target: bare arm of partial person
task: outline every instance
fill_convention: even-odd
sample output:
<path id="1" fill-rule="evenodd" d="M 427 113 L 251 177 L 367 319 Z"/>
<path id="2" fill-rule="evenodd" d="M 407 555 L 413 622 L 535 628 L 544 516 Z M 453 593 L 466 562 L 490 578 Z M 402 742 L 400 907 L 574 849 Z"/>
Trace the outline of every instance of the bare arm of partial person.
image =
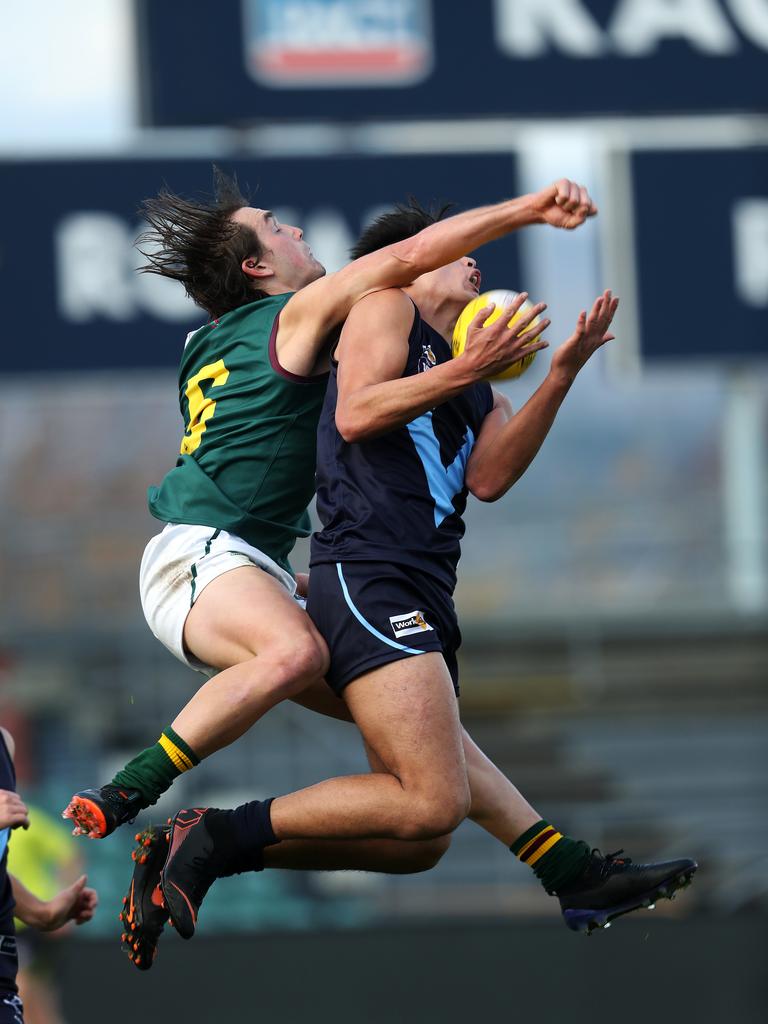
<path id="1" fill-rule="evenodd" d="M 401 289 L 387 289 L 368 295 L 353 307 L 345 324 L 336 351 L 338 361 L 336 423 L 338 431 L 347 442 L 357 442 L 375 437 L 401 426 L 460 392 L 473 383 L 547 345 L 537 338 L 550 322 L 544 318 L 531 327 L 532 321 L 546 308 L 542 303 L 534 306 L 516 322 L 513 331 L 505 326 L 527 297 L 523 292 L 495 323 L 483 329 L 482 324 L 490 314 L 492 306 L 481 310 L 470 325 L 466 347 L 462 354 L 425 372 L 402 378 L 408 355 L 408 339 L 415 315 L 414 305 Z"/>
<path id="2" fill-rule="evenodd" d="M 32 893 L 14 876 L 9 874 L 15 906 L 14 915 L 29 926 L 46 931 L 55 930 L 70 920 L 75 920 L 77 924 L 85 923 L 93 917 L 98 900 L 95 890 L 86 887 L 86 875 L 82 876 L 50 900 L 41 900 Z M 29 827 L 28 811 L 18 794 L 12 791 L 0 790 L 0 828 Z M 12 736 L 4 727 L 0 729 L 12 761 L 15 754 L 15 744 Z"/>
<path id="3" fill-rule="evenodd" d="M 501 497 L 523 474 L 538 452 L 573 381 L 595 351 L 614 337 L 608 331 L 618 305 L 618 298 L 613 298 L 610 291 L 606 291 L 595 302 L 589 314 L 584 311 L 580 314 L 576 329 L 569 339 L 555 351 L 548 375 L 524 406 L 515 415 L 507 398 L 494 391 L 494 407 L 485 420 L 467 465 L 466 482 L 470 492 L 483 501 L 494 501 Z"/>
<path id="4" fill-rule="evenodd" d="M 32 893 L 14 876 L 9 874 L 15 904 L 14 915 L 29 926 L 44 931 L 52 931 L 58 929 L 71 920 L 79 925 L 90 921 L 94 914 L 98 901 L 96 891 L 86 886 L 86 875 L 82 876 L 49 900 L 41 900 Z"/>
<path id="5" fill-rule="evenodd" d="M 383 288 L 406 286 L 425 273 L 450 263 L 486 243 L 529 225 L 546 224 L 570 231 L 598 212 L 585 188 L 567 179 L 562 179 L 543 190 L 497 204 L 473 209 L 434 223 L 412 237 L 361 257 L 337 272 L 320 279 L 299 290 L 287 303 L 280 316 L 277 340 L 281 363 L 290 357 L 291 371 L 298 373 L 310 373 L 320 349 L 334 327 L 344 321 L 355 302 L 371 292 Z"/>

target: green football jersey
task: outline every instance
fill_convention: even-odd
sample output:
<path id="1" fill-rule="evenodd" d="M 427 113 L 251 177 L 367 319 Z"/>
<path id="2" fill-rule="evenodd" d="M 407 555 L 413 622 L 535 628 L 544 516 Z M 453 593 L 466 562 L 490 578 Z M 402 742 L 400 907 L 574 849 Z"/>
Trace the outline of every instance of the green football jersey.
<path id="1" fill-rule="evenodd" d="M 311 527 L 307 507 L 314 495 L 317 424 L 327 385 L 327 375 L 306 378 L 292 374 L 280 368 L 275 350 L 279 314 L 293 292 L 248 303 L 201 328 L 189 337 L 182 356 L 179 379 L 181 412 L 186 427 L 175 467 L 166 475 L 159 487 L 149 487 L 149 512 L 163 522 L 209 526 L 231 532 L 261 550 L 291 572 L 288 557 L 297 537 L 309 536 Z"/>

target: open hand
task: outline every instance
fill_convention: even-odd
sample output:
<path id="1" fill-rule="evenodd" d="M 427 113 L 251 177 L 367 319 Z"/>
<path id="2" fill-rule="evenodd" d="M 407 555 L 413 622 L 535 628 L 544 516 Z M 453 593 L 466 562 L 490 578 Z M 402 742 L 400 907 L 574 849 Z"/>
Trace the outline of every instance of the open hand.
<path id="1" fill-rule="evenodd" d="M 608 331 L 619 304 L 619 297 L 613 297 L 611 290 L 607 290 L 596 299 L 590 312 L 582 311 L 579 315 L 575 332 L 554 352 L 551 363 L 551 372 L 564 375 L 570 384 L 592 355 L 602 346 L 616 337 Z"/>
<path id="2" fill-rule="evenodd" d="M 556 227 L 571 230 L 581 225 L 589 217 L 595 216 L 598 211 L 586 188 L 568 179 L 564 178 L 535 194 L 533 198 L 534 207 L 542 221 Z"/>
<path id="3" fill-rule="evenodd" d="M 16 792 L 12 791 L 0 790 L 0 829 L 7 828 L 16 828 L 20 826 L 26 829 L 29 825 L 28 809 Z"/>
<path id="4" fill-rule="evenodd" d="M 480 379 L 495 376 L 522 358 L 548 346 L 547 341 L 539 340 L 540 336 L 550 323 L 550 319 L 543 319 L 534 324 L 534 320 L 546 309 L 546 304 L 539 303 L 521 315 L 510 328 L 508 324 L 527 300 L 529 293 L 523 292 L 518 295 L 493 323 L 482 326 L 492 313 L 496 305 L 492 303 L 480 310 L 469 324 L 464 354 L 472 363 Z"/>

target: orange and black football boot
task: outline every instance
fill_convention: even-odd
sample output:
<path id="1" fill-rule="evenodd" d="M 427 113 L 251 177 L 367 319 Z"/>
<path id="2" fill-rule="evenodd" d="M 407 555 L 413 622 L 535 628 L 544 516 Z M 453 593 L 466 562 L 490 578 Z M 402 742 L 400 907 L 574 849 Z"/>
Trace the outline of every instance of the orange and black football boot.
<path id="1" fill-rule="evenodd" d="M 97 789 L 87 789 L 76 793 L 62 813 L 62 818 L 71 820 L 76 824 L 72 834 L 76 836 L 83 835 L 96 839 L 106 837 L 122 824 L 133 821 L 142 809 L 148 805 L 143 796 L 138 790 L 109 784 Z"/>
<path id="2" fill-rule="evenodd" d="M 222 872 L 222 859 L 216 852 L 213 839 L 204 819 L 209 808 L 191 808 L 180 810 L 170 823 L 170 845 L 167 858 L 161 872 L 161 889 L 171 922 L 182 937 L 189 940 L 194 934 L 200 906 L 205 895 L 213 882 Z"/>
<path id="3" fill-rule="evenodd" d="M 166 826 L 152 826 L 136 835 L 137 846 L 132 855 L 135 865 L 128 893 L 123 899 L 123 908 L 119 916 L 123 927 L 121 941 L 123 950 L 138 969 L 144 971 L 150 968 L 157 954 L 157 944 L 169 915 L 164 905 L 160 885 L 160 876 L 168 851 L 170 828 Z"/>

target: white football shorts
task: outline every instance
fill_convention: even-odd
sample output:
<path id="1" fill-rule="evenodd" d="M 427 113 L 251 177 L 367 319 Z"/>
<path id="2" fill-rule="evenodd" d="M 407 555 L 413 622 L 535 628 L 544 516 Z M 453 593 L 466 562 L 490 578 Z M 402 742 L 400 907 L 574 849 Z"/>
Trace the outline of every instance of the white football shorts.
<path id="1" fill-rule="evenodd" d="M 284 587 L 290 596 L 296 596 L 296 580 L 267 555 L 235 535 L 208 527 L 183 524 L 169 524 L 146 545 L 140 568 L 140 597 L 145 618 L 154 636 L 177 658 L 190 667 L 209 676 L 219 671 L 199 661 L 186 651 L 183 644 L 183 631 L 186 618 L 196 599 L 211 581 L 236 567 L 255 565 L 271 575 Z"/>

